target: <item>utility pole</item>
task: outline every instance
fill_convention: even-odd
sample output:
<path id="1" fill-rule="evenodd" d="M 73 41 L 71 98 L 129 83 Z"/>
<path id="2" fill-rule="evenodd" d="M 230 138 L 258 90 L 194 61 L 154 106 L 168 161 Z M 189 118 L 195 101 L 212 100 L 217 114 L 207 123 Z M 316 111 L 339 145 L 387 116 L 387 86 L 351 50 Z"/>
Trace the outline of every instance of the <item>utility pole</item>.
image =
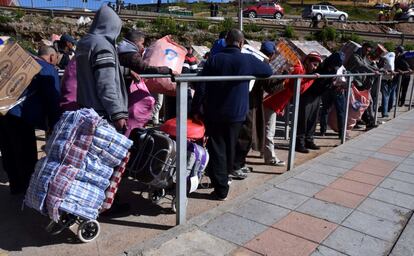
<path id="1" fill-rule="evenodd" d="M 31 0 L 31 7 L 34 8 L 34 0 Z"/>
<path id="2" fill-rule="evenodd" d="M 239 0 L 239 16 L 238 14 L 239 27 L 240 31 L 243 31 L 243 10 L 242 6 L 243 6 L 242 4 L 243 0 Z"/>

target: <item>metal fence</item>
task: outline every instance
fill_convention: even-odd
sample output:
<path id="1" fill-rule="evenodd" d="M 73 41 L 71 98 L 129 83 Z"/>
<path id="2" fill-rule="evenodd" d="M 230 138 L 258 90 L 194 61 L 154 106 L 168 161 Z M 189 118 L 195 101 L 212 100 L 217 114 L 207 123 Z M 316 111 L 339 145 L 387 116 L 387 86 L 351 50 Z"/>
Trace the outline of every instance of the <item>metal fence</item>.
<path id="1" fill-rule="evenodd" d="M 187 162 L 187 92 L 189 83 L 203 82 L 232 81 L 258 80 L 279 79 L 295 79 L 294 85 L 293 108 L 291 120 L 289 151 L 287 170 L 294 168 L 297 122 L 299 109 L 300 91 L 300 86 L 302 78 L 324 78 L 347 77 L 346 102 L 345 120 L 341 138 L 341 143 L 345 142 L 346 138 L 348 111 L 350 99 L 352 82 L 354 76 L 377 76 L 375 87 L 376 91 L 376 102 L 373 102 L 374 108 L 374 115 L 375 123 L 377 123 L 378 113 L 379 92 L 381 88 L 381 82 L 383 74 L 377 73 L 359 73 L 357 74 L 331 75 L 274 75 L 268 78 L 264 79 L 251 76 L 206 76 L 182 75 L 173 78 L 177 84 L 177 99 L 176 103 L 177 123 L 176 133 L 177 135 L 177 140 L 176 183 L 176 224 L 179 225 L 185 223 L 186 219 L 187 196 L 186 192 L 187 172 L 186 168 Z M 394 108 L 394 119 L 397 113 L 398 100 L 401 89 L 402 72 L 398 76 L 397 93 Z M 142 78 L 161 78 L 170 77 L 169 75 L 141 75 Z M 413 79 L 411 79 L 411 90 L 409 104 L 410 111 L 413 98 L 414 89 L 413 85 Z"/>

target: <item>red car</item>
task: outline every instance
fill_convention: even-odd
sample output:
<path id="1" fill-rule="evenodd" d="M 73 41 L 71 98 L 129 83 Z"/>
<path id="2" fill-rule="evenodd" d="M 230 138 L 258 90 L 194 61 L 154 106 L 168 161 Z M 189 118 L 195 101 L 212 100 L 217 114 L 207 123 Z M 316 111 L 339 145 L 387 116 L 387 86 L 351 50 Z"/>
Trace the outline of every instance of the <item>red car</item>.
<path id="1" fill-rule="evenodd" d="M 257 5 L 249 6 L 243 10 L 243 16 L 251 18 L 262 17 L 271 17 L 277 19 L 281 19 L 284 15 L 284 9 L 279 4 L 272 2 L 259 2 Z"/>

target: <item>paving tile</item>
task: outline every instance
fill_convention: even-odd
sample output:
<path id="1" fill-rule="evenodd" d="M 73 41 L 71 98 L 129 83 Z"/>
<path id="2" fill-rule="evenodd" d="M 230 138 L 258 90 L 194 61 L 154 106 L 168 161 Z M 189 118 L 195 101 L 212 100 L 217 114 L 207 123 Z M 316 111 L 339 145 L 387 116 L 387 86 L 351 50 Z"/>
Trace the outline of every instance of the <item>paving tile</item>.
<path id="1" fill-rule="evenodd" d="M 245 243 L 250 240 L 258 234 L 262 232 L 267 228 L 266 226 L 249 220 L 229 213 L 226 213 L 222 215 L 211 221 L 207 224 L 201 227 L 202 230 L 208 233 L 223 239 L 234 243 L 239 245 L 243 245 Z"/>
<path id="2" fill-rule="evenodd" d="M 410 183 L 414 184 L 414 176 L 413 174 L 405 173 L 407 172 L 402 172 L 394 170 L 388 177 L 394 179 Z M 413 167 L 412 169 L 414 169 Z"/>
<path id="3" fill-rule="evenodd" d="M 408 194 L 414 196 L 414 186 L 413 184 L 397 180 L 388 178 L 386 178 L 380 185 L 380 187 L 386 188 L 391 190 L 399 192 Z"/>
<path id="4" fill-rule="evenodd" d="M 398 141 L 399 140 L 395 140 L 385 145 L 385 147 L 390 148 L 392 148 L 407 151 L 413 151 L 414 149 L 414 143 Z"/>
<path id="5" fill-rule="evenodd" d="M 393 256 L 413 256 L 414 254 L 414 248 L 413 244 L 414 238 L 414 218 L 411 218 L 411 219 L 405 228 L 394 247 L 390 255 Z"/>
<path id="6" fill-rule="evenodd" d="M 316 250 L 309 256 L 346 256 L 346 255 L 342 253 L 329 248 L 321 245 L 316 248 Z"/>
<path id="7" fill-rule="evenodd" d="M 351 170 L 344 174 L 344 176 L 342 176 L 342 178 L 360 182 L 372 185 L 378 185 L 384 178 L 385 177 L 370 174 L 358 171 L 355 171 Z"/>
<path id="8" fill-rule="evenodd" d="M 386 219 L 395 223 L 402 223 L 406 221 L 410 214 L 410 210 L 394 205 L 382 202 L 371 198 L 367 198 L 358 206 L 357 210 L 374 216 Z"/>
<path id="9" fill-rule="evenodd" d="M 324 186 L 319 185 L 312 183 L 293 178 L 291 178 L 287 180 L 275 186 L 283 189 L 293 192 L 301 194 L 308 196 L 312 196 L 324 188 Z"/>
<path id="10" fill-rule="evenodd" d="M 351 154 L 355 154 L 368 157 L 372 155 L 373 153 L 373 151 L 365 150 L 360 149 L 360 148 L 355 147 L 354 148 L 352 144 L 348 145 L 348 143 L 346 146 L 338 147 L 330 151 L 339 152 L 347 153 Z"/>
<path id="11" fill-rule="evenodd" d="M 332 176 L 311 171 L 308 170 L 300 174 L 295 176 L 295 179 L 299 179 L 301 180 L 310 182 L 321 185 L 326 186 L 328 185 L 337 179 L 337 177 Z"/>
<path id="12" fill-rule="evenodd" d="M 414 174 L 414 167 L 413 165 L 405 164 L 400 164 L 394 171 L 394 172 L 397 171 L 407 173 Z"/>
<path id="13" fill-rule="evenodd" d="M 268 203 L 254 199 L 247 202 L 240 207 L 236 209 L 231 210 L 232 213 L 239 216 L 258 222 L 265 225 L 270 225 L 286 216 L 290 211 L 290 210 Z"/>
<path id="14" fill-rule="evenodd" d="M 304 214 L 296 212 L 292 212 L 285 217 L 271 226 L 280 230 L 285 231 L 289 233 L 312 241 L 317 243 L 321 243 L 338 225 L 327 221 Z"/>
<path id="15" fill-rule="evenodd" d="M 354 170 L 366 173 L 384 177 L 388 175 L 392 172 L 393 169 L 385 167 L 383 167 L 375 166 L 369 163 L 361 163 L 353 168 L 353 170 Z"/>
<path id="16" fill-rule="evenodd" d="M 242 247 L 239 248 L 230 253 L 230 255 L 235 256 L 258 256 L 263 255 L 258 253 L 257 253 Z M 191 255 L 190 253 L 189 255 Z M 218 255 L 220 255 L 219 253 Z"/>
<path id="17" fill-rule="evenodd" d="M 373 166 L 378 167 L 385 169 L 393 169 L 399 164 L 393 161 L 383 160 L 370 157 L 363 161 L 363 162 L 367 164 L 369 164 Z"/>
<path id="18" fill-rule="evenodd" d="M 362 196 L 347 192 L 335 189 L 329 188 L 325 188 L 325 189 L 321 191 L 315 195 L 315 198 L 340 205 L 351 208 L 354 208 L 358 206 L 361 201 L 365 198 Z"/>
<path id="19" fill-rule="evenodd" d="M 340 178 L 334 182 L 329 185 L 330 188 L 332 188 L 352 193 L 364 196 L 367 196 L 375 187 L 372 185 L 351 180 Z"/>
<path id="20" fill-rule="evenodd" d="M 310 171 L 328 175 L 338 177 L 342 176 L 345 173 L 350 169 L 348 168 L 344 168 L 326 165 L 319 163 L 315 164 L 314 164 L 310 167 L 308 171 Z"/>
<path id="21" fill-rule="evenodd" d="M 340 224 L 353 210 L 353 209 L 346 207 L 327 202 L 312 198 L 307 201 L 298 208 L 297 207 L 296 211 L 304 213 L 323 219 L 327 220 L 334 223 Z"/>
<path id="22" fill-rule="evenodd" d="M 367 159 L 367 156 L 355 154 L 328 151 L 328 152 L 323 154 L 323 158 L 339 159 L 340 160 L 354 162 L 358 163 Z"/>
<path id="23" fill-rule="evenodd" d="M 324 242 L 323 240 L 322 244 L 346 254 L 353 256 L 374 256 L 385 255 L 390 249 L 392 244 L 383 240 L 376 238 L 370 236 L 350 229 L 345 227 L 339 226 Z"/>
<path id="24" fill-rule="evenodd" d="M 414 196 L 409 196 L 411 195 L 401 193 L 391 190 L 379 187 L 378 187 L 368 196 L 371 198 L 379 200 L 388 203 L 402 207 L 413 210 L 414 208 Z"/>
<path id="25" fill-rule="evenodd" d="M 178 235 L 176 238 L 171 240 L 164 243 L 158 248 L 151 249 L 143 254 L 144 255 L 160 256 L 165 255 L 172 255 L 171 252 L 175 255 L 212 255 L 210 256 L 219 255 L 224 255 L 229 253 L 234 250 L 237 246 L 232 243 L 226 241 L 199 230 L 195 230 Z"/>
<path id="26" fill-rule="evenodd" d="M 354 162 L 342 160 L 336 159 L 332 159 L 328 158 L 326 159 L 322 159 L 319 161 L 318 162 L 323 164 L 326 165 L 343 168 L 350 169 L 356 165 L 356 163 Z"/>
<path id="27" fill-rule="evenodd" d="M 293 209 L 292 210 L 296 208 L 310 198 L 307 197 L 296 193 L 295 193 L 280 189 L 276 188 L 275 188 L 255 197 L 257 199 L 276 205 L 289 209 Z"/>
<path id="28" fill-rule="evenodd" d="M 397 149 L 393 148 L 384 147 L 380 149 L 379 148 L 378 152 L 386 154 L 396 155 L 397 156 L 406 157 L 411 154 L 411 152 Z"/>
<path id="29" fill-rule="evenodd" d="M 384 160 L 396 162 L 400 162 L 404 160 L 404 157 L 399 156 L 395 155 L 392 155 L 379 152 L 375 152 L 370 156 L 373 158 Z"/>
<path id="30" fill-rule="evenodd" d="M 413 166 L 414 164 L 414 158 L 408 158 L 406 159 L 401 163 L 404 164 Z"/>
<path id="31" fill-rule="evenodd" d="M 272 256 L 308 256 L 317 248 L 317 244 L 293 235 L 287 233 L 276 229 L 270 228 L 243 246 L 251 250 L 265 255 Z"/>
<path id="32" fill-rule="evenodd" d="M 396 223 L 374 216 L 358 211 L 354 211 L 341 225 L 361 232 L 368 235 L 379 238 L 386 241 L 391 242 L 396 239 L 402 228 L 403 227 L 401 223 Z"/>

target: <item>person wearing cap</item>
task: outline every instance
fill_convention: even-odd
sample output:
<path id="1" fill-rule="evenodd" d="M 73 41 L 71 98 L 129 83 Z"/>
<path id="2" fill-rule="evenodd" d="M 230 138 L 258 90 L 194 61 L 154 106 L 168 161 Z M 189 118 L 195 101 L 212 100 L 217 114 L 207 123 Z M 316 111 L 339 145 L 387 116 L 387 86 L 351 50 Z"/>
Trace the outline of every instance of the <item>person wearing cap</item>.
<path id="1" fill-rule="evenodd" d="M 404 105 L 408 88 L 410 79 L 410 74 L 412 70 L 405 58 L 404 55 L 405 50 L 403 46 L 398 46 L 395 51 L 396 55 L 395 62 L 395 71 L 398 72 L 405 72 L 405 74 L 401 74 L 402 77 L 401 82 L 401 87 L 400 85 L 401 90 L 400 95 L 397 95 L 398 103 L 400 107 Z M 395 76 L 394 82 L 397 87 L 399 78 L 398 77 L 400 76 Z"/>
<path id="2" fill-rule="evenodd" d="M 194 102 L 202 103 L 202 107 L 194 105 L 193 111 L 194 117 L 198 117 L 203 116 L 206 128 L 206 134 L 209 138 L 207 144 L 207 148 L 210 155 L 210 159 L 207 168 L 207 172 L 214 188 L 213 196 L 219 200 L 226 200 L 229 191 L 228 176 L 233 166 L 235 153 L 236 143 L 242 125 L 246 118 L 249 106 L 249 80 L 243 81 L 227 81 L 207 82 L 203 85 L 199 85 L 196 90 L 195 98 L 200 98 Z M 262 62 L 253 55 L 240 53 L 244 43 L 244 35 L 239 29 L 232 29 L 227 33 L 226 40 L 226 48 L 221 51 L 207 60 L 201 73 L 202 76 L 246 76 L 269 77 L 272 73 L 271 67 L 266 63 Z"/>
<path id="3" fill-rule="evenodd" d="M 264 120 L 265 130 L 263 151 L 263 155 L 265 164 L 273 166 L 285 166 L 285 161 L 279 159 L 275 151 L 274 139 L 276 128 L 276 115 L 275 111 L 267 107 L 263 107 L 264 109 Z M 264 93 L 262 93 L 265 97 L 274 93 L 276 89 L 283 83 L 283 80 L 276 80 L 258 80 L 257 82 L 263 89 Z M 274 42 L 270 41 L 264 41 L 261 46 L 261 52 L 265 54 L 269 58 L 269 62 L 272 62 L 276 57 L 276 46 Z M 262 106 L 262 98 L 258 105 Z"/>
<path id="4" fill-rule="evenodd" d="M 313 92 L 308 92 L 309 88 L 311 88 L 315 81 L 312 79 L 308 80 L 302 79 L 306 81 L 305 84 L 301 84 L 301 94 L 299 104 L 299 109 L 297 130 L 296 151 L 303 153 L 309 153 L 309 149 L 320 149 L 314 142 L 313 136 L 315 131 L 317 121 L 317 117 L 320 101 L 320 96 L 314 98 L 315 96 Z M 314 74 L 322 61 L 322 58 L 320 54 L 316 52 L 311 52 L 304 58 L 302 70 L 296 74 Z"/>
<path id="5" fill-rule="evenodd" d="M 73 37 L 68 34 L 63 34 L 60 39 L 57 43 L 57 49 L 59 53 L 61 56 L 59 63 L 56 65 L 61 69 L 66 69 L 66 68 L 69 63 L 69 62 L 74 55 L 75 46 L 77 42 L 76 41 Z"/>
<path id="6" fill-rule="evenodd" d="M 273 140 L 275 131 L 276 115 L 274 111 L 270 110 L 266 114 L 262 103 L 264 91 L 270 91 L 281 81 L 273 80 L 256 80 L 252 89 L 249 94 L 249 110 L 245 120 L 241 128 L 239 136 L 237 141 L 235 159 L 233 166 L 233 172 L 239 174 L 240 177 L 235 178 L 247 177 L 247 173 L 252 170 L 246 166 L 246 159 L 250 149 L 264 153 L 266 164 L 274 166 L 284 166 L 285 162 L 277 158 L 275 153 Z M 266 55 L 271 62 L 275 57 L 276 50 L 275 43 L 271 41 L 266 41 L 262 43 L 260 51 Z"/>
<path id="7" fill-rule="evenodd" d="M 373 43 L 365 42 L 360 49 L 359 49 L 353 54 L 352 54 L 345 67 L 349 72 L 354 73 L 378 73 L 378 69 L 370 59 L 370 55 L 374 47 Z M 377 77 L 373 76 L 357 76 L 357 75 L 353 77 L 353 84 L 359 91 L 366 90 L 370 90 L 376 81 Z M 376 127 L 375 121 L 372 112 L 372 107 L 371 104 L 364 113 L 361 119 L 365 122 L 366 130 Z"/>

